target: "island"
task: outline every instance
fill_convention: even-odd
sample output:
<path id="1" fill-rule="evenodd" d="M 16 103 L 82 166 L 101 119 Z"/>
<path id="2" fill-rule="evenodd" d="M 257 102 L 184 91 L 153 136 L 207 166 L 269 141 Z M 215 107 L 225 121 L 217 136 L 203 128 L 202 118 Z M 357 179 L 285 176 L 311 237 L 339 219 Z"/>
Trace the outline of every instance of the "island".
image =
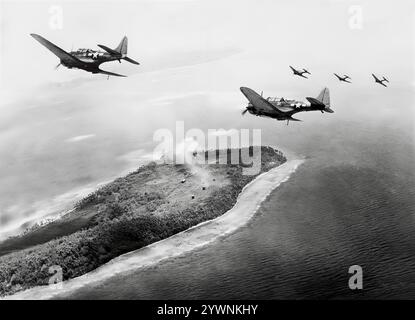
<path id="1" fill-rule="evenodd" d="M 232 208 L 243 188 L 260 174 L 277 167 L 287 161 L 283 153 L 271 147 L 248 147 L 250 155 L 260 154 L 261 167 L 257 175 L 244 175 L 243 170 L 247 165 L 241 161 L 237 164 L 232 164 L 230 160 L 231 148 L 222 153 L 218 150 L 199 152 L 207 159 L 211 159 L 211 152 L 215 153 L 214 162 L 193 165 L 158 162 L 152 162 L 123 177 L 117 179 L 102 187 L 75 204 L 74 209 L 58 219 L 6 240 L 0 244 L 0 295 L 5 296 L 27 289 L 48 284 L 51 278 L 51 268 L 58 267 L 61 271 L 62 281 L 82 276 L 121 255 L 169 237 L 205 221 L 211 220 L 223 214 Z M 224 154 L 227 158 L 225 162 L 219 160 Z M 241 148 L 238 155 L 241 159 Z"/>

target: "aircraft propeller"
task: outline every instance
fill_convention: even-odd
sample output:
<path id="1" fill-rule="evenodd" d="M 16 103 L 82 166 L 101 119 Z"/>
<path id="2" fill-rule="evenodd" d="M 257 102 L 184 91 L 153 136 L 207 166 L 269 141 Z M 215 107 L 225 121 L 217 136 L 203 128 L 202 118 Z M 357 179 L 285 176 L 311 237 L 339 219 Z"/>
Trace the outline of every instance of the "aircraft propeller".
<path id="1" fill-rule="evenodd" d="M 61 64 L 61 61 L 59 64 L 55 66 L 55 70 L 57 70 Z"/>
<path id="2" fill-rule="evenodd" d="M 249 109 L 244 109 L 241 114 L 244 115 L 245 115 L 245 114 L 248 110 Z"/>

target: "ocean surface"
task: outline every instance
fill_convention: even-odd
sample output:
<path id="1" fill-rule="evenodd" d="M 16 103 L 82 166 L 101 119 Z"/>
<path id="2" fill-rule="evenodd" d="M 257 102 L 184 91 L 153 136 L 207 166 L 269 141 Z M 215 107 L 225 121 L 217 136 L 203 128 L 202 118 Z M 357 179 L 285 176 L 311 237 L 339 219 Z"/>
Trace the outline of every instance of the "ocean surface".
<path id="1" fill-rule="evenodd" d="M 91 299 L 300 299 L 308 298 L 319 299 L 364 299 L 415 298 L 415 215 L 414 144 L 408 127 L 400 129 L 390 125 L 379 126 L 353 122 L 353 135 L 349 134 L 351 122 L 340 121 L 332 129 L 328 123 L 306 137 L 293 135 L 291 150 L 308 158 L 291 176 L 289 180 L 273 191 L 251 221 L 234 233 L 201 249 L 197 249 L 182 256 L 165 260 L 154 266 L 116 276 L 96 285 L 81 289 L 69 296 L 64 295 L 60 298 Z M 353 265 L 360 265 L 363 269 L 363 291 L 353 291 L 348 288 L 348 268 Z"/>
<path id="2" fill-rule="evenodd" d="M 307 113 L 301 116 L 304 122 L 287 125 L 272 120 L 246 116 L 241 118 L 239 109 L 219 109 L 201 94 L 172 98 L 168 107 L 173 109 L 170 120 L 165 120 L 166 127 L 174 128 L 176 119 L 184 119 L 187 129 L 193 126 L 202 128 L 262 128 L 262 144 L 276 146 L 307 159 L 290 178 L 271 193 L 252 220 L 234 233 L 204 247 L 178 257 L 165 260 L 154 266 L 113 277 L 61 298 L 150 299 L 198 299 L 247 298 L 251 299 L 354 298 L 415 298 L 415 162 L 412 90 L 392 90 L 387 100 L 380 103 L 361 92 L 359 103 L 355 108 L 338 94 L 334 114 Z M 142 163 L 151 153 L 151 134 L 157 123 L 146 128 L 145 134 L 139 134 L 142 126 L 126 127 L 124 118 L 136 119 L 138 124 L 150 124 L 152 115 L 140 112 L 133 105 L 119 106 L 116 126 L 111 118 L 96 118 L 97 113 L 112 114 L 113 106 L 77 108 L 68 103 L 24 110 L 26 117 L 16 117 L 15 126 L 0 137 L 2 180 L 0 184 L 1 227 L 6 230 L 36 216 L 47 216 L 68 208 L 80 197 L 94 189 L 96 185 Z M 348 268 L 359 264 L 363 269 L 363 291 L 351 291 L 348 287 Z M 394 97 L 399 95 L 408 103 L 399 110 L 407 117 L 394 118 Z M 51 121 L 38 125 L 47 113 Z M 64 118 L 68 111 L 74 120 Z M 215 116 L 219 111 L 223 115 L 219 120 Z M 63 121 L 68 126 L 59 128 Z M 189 113 L 190 105 L 195 112 Z M 57 132 L 53 137 L 48 132 Z"/>
<path id="3" fill-rule="evenodd" d="M 177 139 L 176 120 L 184 121 L 185 129 L 198 128 L 205 132 L 209 129 L 261 129 L 262 144 L 276 146 L 306 159 L 302 165 L 264 201 L 260 209 L 249 223 L 232 234 L 179 257 L 166 260 L 154 266 L 117 276 L 74 293 L 69 298 L 187 299 L 206 298 L 415 298 L 415 166 L 414 93 L 413 86 L 401 81 L 388 88 L 366 84 L 363 80 L 352 87 L 329 81 L 334 114 L 304 113 L 297 116 L 304 122 L 285 123 L 248 115 L 240 116 L 247 102 L 238 89 L 243 83 L 255 89 L 264 88 L 264 93 L 296 98 L 319 94 L 321 83 L 307 81 L 302 86 L 296 79 L 288 80 L 281 85 L 270 84 L 267 64 L 255 78 L 245 71 L 247 58 L 257 62 L 257 56 L 248 52 L 186 67 L 138 74 L 126 79 L 103 79 L 83 75 L 70 81 L 52 82 L 38 89 L 43 94 L 24 96 L 2 107 L 0 123 L 0 239 L 20 232 L 40 219 L 52 217 L 71 208 L 75 202 L 98 186 L 150 160 L 155 146 L 153 135 L 157 129 L 169 130 Z M 348 289 L 348 270 L 351 265 L 361 265 L 364 275 L 364 290 L 357 292 Z M 232 70 L 219 79 L 212 76 L 222 70 Z"/>

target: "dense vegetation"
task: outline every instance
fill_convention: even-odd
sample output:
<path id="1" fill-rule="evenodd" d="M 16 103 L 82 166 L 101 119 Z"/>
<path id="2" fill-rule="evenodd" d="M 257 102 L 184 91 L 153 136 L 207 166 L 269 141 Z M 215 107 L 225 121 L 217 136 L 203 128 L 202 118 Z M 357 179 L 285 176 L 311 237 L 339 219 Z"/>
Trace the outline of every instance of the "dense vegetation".
<path id="1" fill-rule="evenodd" d="M 0 294 L 4 295 L 35 286 L 47 284 L 50 278 L 49 267 L 57 265 L 62 268 L 64 280 L 76 277 L 84 274 L 120 255 L 147 245 L 158 240 L 163 239 L 199 223 L 216 217 L 224 213 L 232 207 L 243 187 L 256 176 L 242 176 L 242 166 L 230 164 L 225 165 L 213 164 L 213 166 L 222 166 L 231 183 L 213 192 L 207 199 L 189 204 L 184 210 L 178 210 L 171 206 L 169 213 L 165 215 L 154 214 L 155 210 L 166 201 L 162 192 L 143 192 L 132 199 L 129 194 L 129 184 L 150 174 L 156 167 L 156 163 L 151 163 L 124 177 L 118 179 L 98 190 L 75 205 L 76 212 L 92 208 L 98 212 L 86 228 L 37 246 L 16 252 L 0 257 Z M 261 173 L 286 161 L 281 152 L 268 147 L 262 147 L 261 152 L 262 163 Z M 179 170 L 186 172 L 186 167 L 182 166 Z"/>

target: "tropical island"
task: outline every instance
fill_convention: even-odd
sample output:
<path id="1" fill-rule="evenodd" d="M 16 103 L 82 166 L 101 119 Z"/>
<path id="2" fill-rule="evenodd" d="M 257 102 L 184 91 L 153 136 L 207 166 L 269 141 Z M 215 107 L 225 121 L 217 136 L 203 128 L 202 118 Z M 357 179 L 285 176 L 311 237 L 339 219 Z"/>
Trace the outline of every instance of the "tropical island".
<path id="1" fill-rule="evenodd" d="M 248 166 L 241 161 L 241 149 L 239 149 L 239 164 L 231 164 L 230 149 L 225 152 L 213 151 L 202 152 L 201 156 L 209 160 L 214 152 L 216 161 L 197 165 L 162 163 L 152 162 L 139 168 L 135 171 L 102 187 L 75 204 L 74 209 L 59 219 L 30 230 L 19 236 L 7 239 L 0 244 L 0 296 L 8 295 L 37 286 L 47 285 L 51 277 L 50 268 L 54 266 L 61 268 L 63 280 L 71 279 L 85 274 L 101 266 L 114 258 L 171 236 L 205 221 L 213 219 L 223 214 L 232 208 L 243 188 L 259 175 L 276 167 L 287 161 L 286 157 L 279 151 L 271 147 L 257 147 L 256 153 L 252 146 L 248 150 L 250 156 L 261 155 L 261 164 L 259 172 L 255 175 L 244 175 L 242 170 Z M 225 162 L 218 160 L 223 155 L 227 156 Z"/>

